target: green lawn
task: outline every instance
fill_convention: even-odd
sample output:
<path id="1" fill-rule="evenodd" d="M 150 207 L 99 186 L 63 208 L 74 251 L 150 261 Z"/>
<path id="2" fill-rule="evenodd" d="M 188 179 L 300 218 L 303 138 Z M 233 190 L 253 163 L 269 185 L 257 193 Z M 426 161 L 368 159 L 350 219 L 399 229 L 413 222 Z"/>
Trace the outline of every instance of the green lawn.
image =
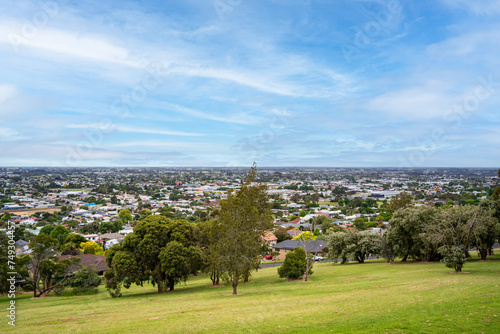
<path id="1" fill-rule="evenodd" d="M 315 264 L 311 282 L 289 282 L 278 279 L 277 268 L 262 269 L 253 275 L 252 282 L 239 285 L 239 295 L 231 296 L 231 287 L 210 287 L 210 280 L 205 276 L 189 280 L 186 285 L 176 286 L 176 291 L 159 295 L 152 286 L 136 287 L 123 291 L 123 297 L 112 299 L 102 286 L 97 295 L 72 297 L 60 296 L 32 299 L 30 293 L 16 296 L 17 310 L 16 333 L 262 333 L 328 333 L 332 332 L 413 333 L 500 333 L 500 256 L 496 256 L 485 262 L 474 260 L 464 266 L 465 273 L 455 274 L 441 263 L 399 263 L 387 264 L 375 261 L 362 264 L 333 265 L 327 263 Z M 0 326 L 0 332 L 14 331 L 7 323 L 6 313 L 7 296 L 1 296 L 2 322 Z"/>

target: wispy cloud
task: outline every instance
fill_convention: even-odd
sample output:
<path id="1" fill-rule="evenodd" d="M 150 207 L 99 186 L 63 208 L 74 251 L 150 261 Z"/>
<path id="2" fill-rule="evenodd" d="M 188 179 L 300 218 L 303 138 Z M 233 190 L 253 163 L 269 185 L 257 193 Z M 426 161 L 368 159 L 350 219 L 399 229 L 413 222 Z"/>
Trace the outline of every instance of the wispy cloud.
<path id="1" fill-rule="evenodd" d="M 67 128 L 78 129 L 95 129 L 100 130 L 105 133 L 110 132 L 118 131 L 119 132 L 136 133 L 153 134 L 168 135 L 173 136 L 189 136 L 196 137 L 203 136 L 206 134 L 200 133 L 185 132 L 177 131 L 165 130 L 149 128 L 142 128 L 133 126 L 129 126 L 117 124 L 113 124 L 108 127 L 107 124 L 104 128 L 103 125 L 99 123 L 95 123 L 91 124 L 70 124 L 66 126 Z"/>
<path id="2" fill-rule="evenodd" d="M 25 22 L 15 22 L 5 22 L 0 25 L 0 43 L 11 44 L 18 39 L 15 45 L 18 43 L 25 47 L 36 49 L 82 58 L 87 60 L 113 63 L 135 67 L 140 67 L 144 65 L 130 58 L 130 51 L 125 48 L 114 45 L 101 37 L 69 31 L 64 31 L 52 29 L 46 29 L 41 32 L 35 37 L 28 39 L 21 36 L 15 38 L 15 31 L 23 31 Z"/>

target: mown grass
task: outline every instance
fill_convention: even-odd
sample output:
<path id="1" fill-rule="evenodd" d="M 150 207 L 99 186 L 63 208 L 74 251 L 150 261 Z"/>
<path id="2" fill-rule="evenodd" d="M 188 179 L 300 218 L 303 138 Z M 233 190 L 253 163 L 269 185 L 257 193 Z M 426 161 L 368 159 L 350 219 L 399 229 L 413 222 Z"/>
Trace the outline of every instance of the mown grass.
<path id="1" fill-rule="evenodd" d="M 231 287 L 210 287 L 210 280 L 205 276 L 190 279 L 186 285 L 176 286 L 176 291 L 159 295 L 151 285 L 123 290 L 123 297 L 112 299 L 101 286 L 98 295 L 82 296 L 51 296 L 34 300 L 29 293 L 16 296 L 17 318 L 15 329 L 8 327 L 5 308 L 0 332 L 33 333 L 257 333 L 324 333 L 328 332 L 415 333 L 500 333 L 500 256 L 496 256 L 484 262 L 475 260 L 467 263 L 462 274 L 453 273 L 441 263 L 400 263 L 386 264 L 381 261 L 374 261 L 361 264 L 333 265 L 329 263 L 314 264 L 314 273 L 309 282 L 294 281 L 290 282 L 278 279 L 277 268 L 263 269 L 254 274 L 251 282 L 239 286 L 239 295 L 231 296 Z M 8 296 L 0 296 L 1 305 L 7 305 Z"/>

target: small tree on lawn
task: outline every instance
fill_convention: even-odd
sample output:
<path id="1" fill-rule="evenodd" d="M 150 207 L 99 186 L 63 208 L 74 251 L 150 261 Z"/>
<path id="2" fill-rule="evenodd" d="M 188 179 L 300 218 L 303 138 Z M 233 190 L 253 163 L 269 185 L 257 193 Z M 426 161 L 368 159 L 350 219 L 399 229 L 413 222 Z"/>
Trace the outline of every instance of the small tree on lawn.
<path id="1" fill-rule="evenodd" d="M 443 255 L 443 261 L 448 268 L 453 268 L 457 272 L 461 272 L 462 268 L 466 261 L 466 256 L 464 252 L 460 247 L 446 245 L 439 248 L 439 252 Z"/>
<path id="2" fill-rule="evenodd" d="M 294 279 L 299 279 L 305 275 L 306 269 L 306 254 L 305 250 L 301 247 L 297 246 L 294 250 L 286 254 L 285 260 L 282 266 L 278 268 L 278 273 L 279 277 L 283 278 Z M 309 270 L 309 275 L 313 274 L 313 270 Z"/>

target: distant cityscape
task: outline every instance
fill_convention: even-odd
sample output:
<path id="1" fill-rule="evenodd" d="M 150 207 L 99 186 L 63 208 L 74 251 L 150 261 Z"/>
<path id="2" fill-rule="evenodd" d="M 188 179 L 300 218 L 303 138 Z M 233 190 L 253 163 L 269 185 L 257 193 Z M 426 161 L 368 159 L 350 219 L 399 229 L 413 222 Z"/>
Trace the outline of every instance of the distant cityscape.
<path id="1" fill-rule="evenodd" d="M 206 219 L 222 199 L 226 198 L 228 190 L 238 190 L 248 170 L 244 168 L 91 168 L 81 169 L 59 168 L 1 168 L 0 173 L 0 183 L 2 210 L 10 213 L 15 225 L 24 227 L 26 239 L 34 238 L 47 222 L 61 224 L 70 229 L 90 234 L 102 232 L 118 232 L 124 234 L 131 233 L 133 224 L 124 225 L 121 229 L 99 230 L 99 226 L 119 221 L 119 211 L 130 210 L 134 222 L 148 215 L 160 215 L 195 222 Z M 392 168 L 266 168 L 258 169 L 258 183 L 266 183 L 273 206 L 274 222 L 277 227 L 301 229 L 311 227 L 307 224 L 313 218 L 322 215 L 332 218 L 334 223 L 343 228 L 351 228 L 356 218 L 364 217 L 368 222 L 367 227 L 376 228 L 384 223 L 384 210 L 393 196 L 405 193 L 412 196 L 417 205 L 440 206 L 450 201 L 454 204 L 475 204 L 493 193 L 494 188 L 500 184 L 496 169 L 482 168 L 455 169 L 447 168 L 402 169 Z M 2 221 L 2 230 L 6 230 L 7 222 Z M 119 241 L 109 240 L 108 247 Z M 98 235 L 93 235 L 89 240 L 96 241 Z"/>

